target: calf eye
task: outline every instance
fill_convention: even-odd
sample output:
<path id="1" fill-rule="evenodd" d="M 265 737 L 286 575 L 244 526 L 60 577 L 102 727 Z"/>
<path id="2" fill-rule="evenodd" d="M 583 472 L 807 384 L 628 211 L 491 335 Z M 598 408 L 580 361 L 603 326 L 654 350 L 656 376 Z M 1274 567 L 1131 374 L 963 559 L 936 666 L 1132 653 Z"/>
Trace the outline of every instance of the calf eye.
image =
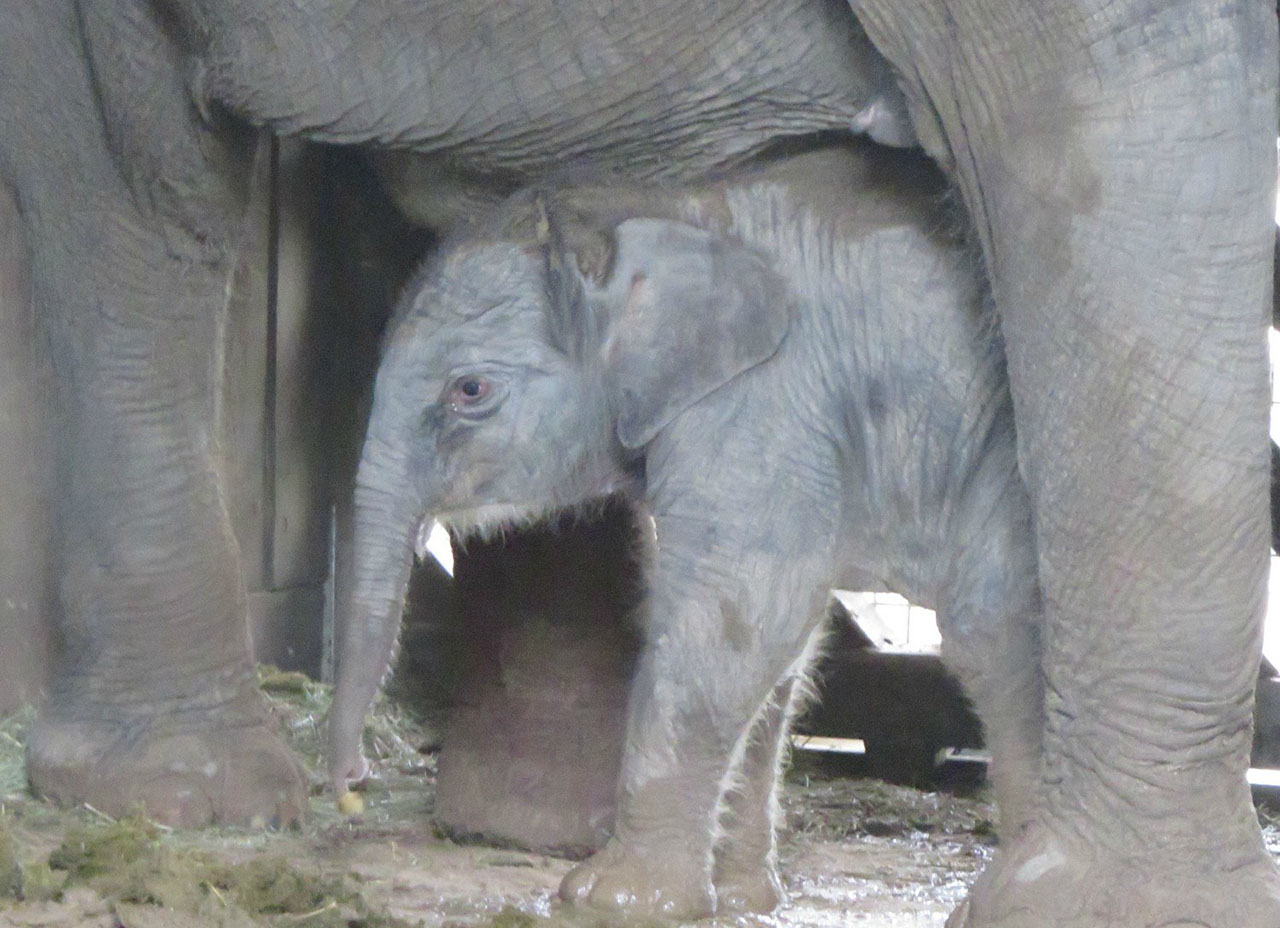
<path id="1" fill-rule="evenodd" d="M 470 399 L 475 399 L 483 396 L 489 388 L 488 382 L 477 378 L 468 378 L 460 382 L 458 389 L 463 396 Z"/>
<path id="2" fill-rule="evenodd" d="M 501 384 L 494 378 L 484 374 L 472 373 L 458 376 L 447 387 L 444 400 L 450 411 L 458 415 L 475 415 L 488 412 L 495 408 L 501 398 Z"/>

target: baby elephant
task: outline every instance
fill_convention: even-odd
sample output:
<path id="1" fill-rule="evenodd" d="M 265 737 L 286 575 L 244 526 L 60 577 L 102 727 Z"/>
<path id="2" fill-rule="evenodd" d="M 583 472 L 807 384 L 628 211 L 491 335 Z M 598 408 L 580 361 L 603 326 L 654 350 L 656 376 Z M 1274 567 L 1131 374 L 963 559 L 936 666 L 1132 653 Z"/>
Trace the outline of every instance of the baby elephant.
<path id="1" fill-rule="evenodd" d="M 655 533 L 646 553 L 645 644 L 632 688 L 615 831 L 605 848 L 570 872 L 560 888 L 565 899 L 629 914 L 686 917 L 775 907 L 781 892 L 775 866 L 775 787 L 789 720 L 814 652 L 830 588 L 891 589 L 938 611 L 946 658 L 985 721 L 1005 833 L 1024 818 L 1037 772 L 1043 699 L 1039 668 L 1039 601 L 1029 504 L 1017 470 L 1011 406 L 996 325 L 986 316 L 973 262 L 939 219 L 943 183 L 923 161 L 859 147 L 811 152 L 693 189 L 587 185 L 519 195 L 483 226 L 444 244 L 411 284 L 388 337 L 358 479 L 355 564 L 331 728 L 331 774 L 338 789 L 363 771 L 357 740 L 363 715 L 393 649 L 414 538 L 433 517 L 461 532 L 490 531 L 610 494 L 625 493 L 652 516 Z"/>

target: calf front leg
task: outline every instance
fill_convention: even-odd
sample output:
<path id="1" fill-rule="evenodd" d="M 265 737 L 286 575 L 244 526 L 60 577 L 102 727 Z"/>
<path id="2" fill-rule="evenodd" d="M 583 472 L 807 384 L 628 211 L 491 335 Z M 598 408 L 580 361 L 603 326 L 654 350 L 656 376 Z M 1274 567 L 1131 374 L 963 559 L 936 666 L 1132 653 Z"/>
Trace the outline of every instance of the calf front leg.
<path id="1" fill-rule="evenodd" d="M 713 876 L 718 914 L 746 912 L 767 913 L 775 909 L 785 896 L 777 870 L 776 827 L 781 814 L 778 797 L 781 769 L 788 755 L 787 742 L 791 722 L 803 701 L 804 683 L 798 675 L 789 676 L 776 687 L 760 711 L 743 748 L 740 769 L 723 796 L 722 833 L 716 846 Z M 798 666 L 809 665 L 821 629 L 814 632 Z"/>
<path id="2" fill-rule="evenodd" d="M 691 457 L 679 480 L 660 479 L 664 489 L 654 507 L 658 548 L 650 574 L 645 644 L 631 694 L 616 829 L 607 847 L 566 876 L 560 894 L 568 900 L 617 913 L 688 918 L 712 914 L 716 909 L 714 850 L 726 791 L 744 754 L 769 774 L 750 786 L 749 804 L 770 797 L 778 745 L 786 726 L 765 718 L 769 742 L 758 758 L 750 743 L 751 728 L 771 694 L 800 671 L 828 594 L 830 553 L 820 539 L 832 537 L 830 508 L 793 480 L 770 485 L 752 453 L 753 467 L 735 468 L 734 441 L 726 438 L 717 457 Z M 768 881 L 769 844 L 755 857 L 753 881 Z M 746 860 L 728 855 L 721 860 L 730 867 Z M 760 476 L 730 480 L 728 472 Z M 720 486 L 732 487 L 734 498 L 727 499 Z M 740 867 L 733 881 L 746 882 Z"/>
<path id="3" fill-rule="evenodd" d="M 1028 819 L 1040 770 L 1045 697 L 1041 656 L 1042 609 L 1037 576 L 1033 521 L 1026 491 L 1018 473 L 1011 429 L 987 441 L 988 452 L 970 478 L 953 514 L 950 532 L 954 553 L 937 606 L 945 666 L 960 680 L 983 724 L 985 741 L 992 758 L 990 773 L 1000 814 L 999 834 L 1008 843 Z"/>

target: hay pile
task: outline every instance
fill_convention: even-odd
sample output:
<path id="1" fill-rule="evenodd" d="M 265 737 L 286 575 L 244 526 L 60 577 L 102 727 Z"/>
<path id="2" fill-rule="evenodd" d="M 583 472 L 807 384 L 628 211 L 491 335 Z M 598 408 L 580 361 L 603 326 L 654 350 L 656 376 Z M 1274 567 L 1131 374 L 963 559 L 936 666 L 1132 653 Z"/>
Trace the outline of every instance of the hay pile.
<path id="1" fill-rule="evenodd" d="M 354 881 L 346 877 L 328 877 L 273 854 L 235 863 L 190 847 L 140 817 L 72 825 L 59 845 L 44 858 L 21 860 L 8 822 L 0 819 L 0 867 L 4 867 L 5 841 L 8 837 L 9 877 L 0 888 L 10 901 L 26 903 L 32 917 L 62 908 L 66 916 L 92 917 L 99 910 L 110 914 L 123 928 L 151 928 L 170 924 L 206 928 L 253 928 L 266 925 L 290 925 L 305 928 L 398 928 L 409 924 L 369 909 Z M 23 924 L 20 907 L 10 916 L 16 924 Z"/>
<path id="2" fill-rule="evenodd" d="M 25 734 L 34 718 L 34 710 L 29 707 L 7 717 L 0 717 L 0 803 L 13 800 L 26 795 L 27 786 L 24 761 Z"/>

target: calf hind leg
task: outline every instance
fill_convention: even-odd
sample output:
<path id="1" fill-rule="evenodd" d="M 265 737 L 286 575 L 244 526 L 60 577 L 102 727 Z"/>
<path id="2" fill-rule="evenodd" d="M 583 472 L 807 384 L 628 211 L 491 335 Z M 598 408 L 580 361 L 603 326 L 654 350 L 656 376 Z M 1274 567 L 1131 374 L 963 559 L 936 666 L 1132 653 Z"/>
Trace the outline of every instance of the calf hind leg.
<path id="1" fill-rule="evenodd" d="M 958 511 L 956 536 L 963 539 L 939 606 L 938 619 L 943 638 L 944 664 L 957 676 L 983 724 L 985 740 L 992 759 L 989 775 L 1000 811 L 999 834 L 1005 840 L 1017 832 L 1029 816 L 1039 772 L 1044 712 L 1044 687 L 1041 667 L 1040 606 L 1029 505 L 1013 466 L 1010 448 L 1007 462 L 989 461 L 972 482 L 970 495 Z"/>

